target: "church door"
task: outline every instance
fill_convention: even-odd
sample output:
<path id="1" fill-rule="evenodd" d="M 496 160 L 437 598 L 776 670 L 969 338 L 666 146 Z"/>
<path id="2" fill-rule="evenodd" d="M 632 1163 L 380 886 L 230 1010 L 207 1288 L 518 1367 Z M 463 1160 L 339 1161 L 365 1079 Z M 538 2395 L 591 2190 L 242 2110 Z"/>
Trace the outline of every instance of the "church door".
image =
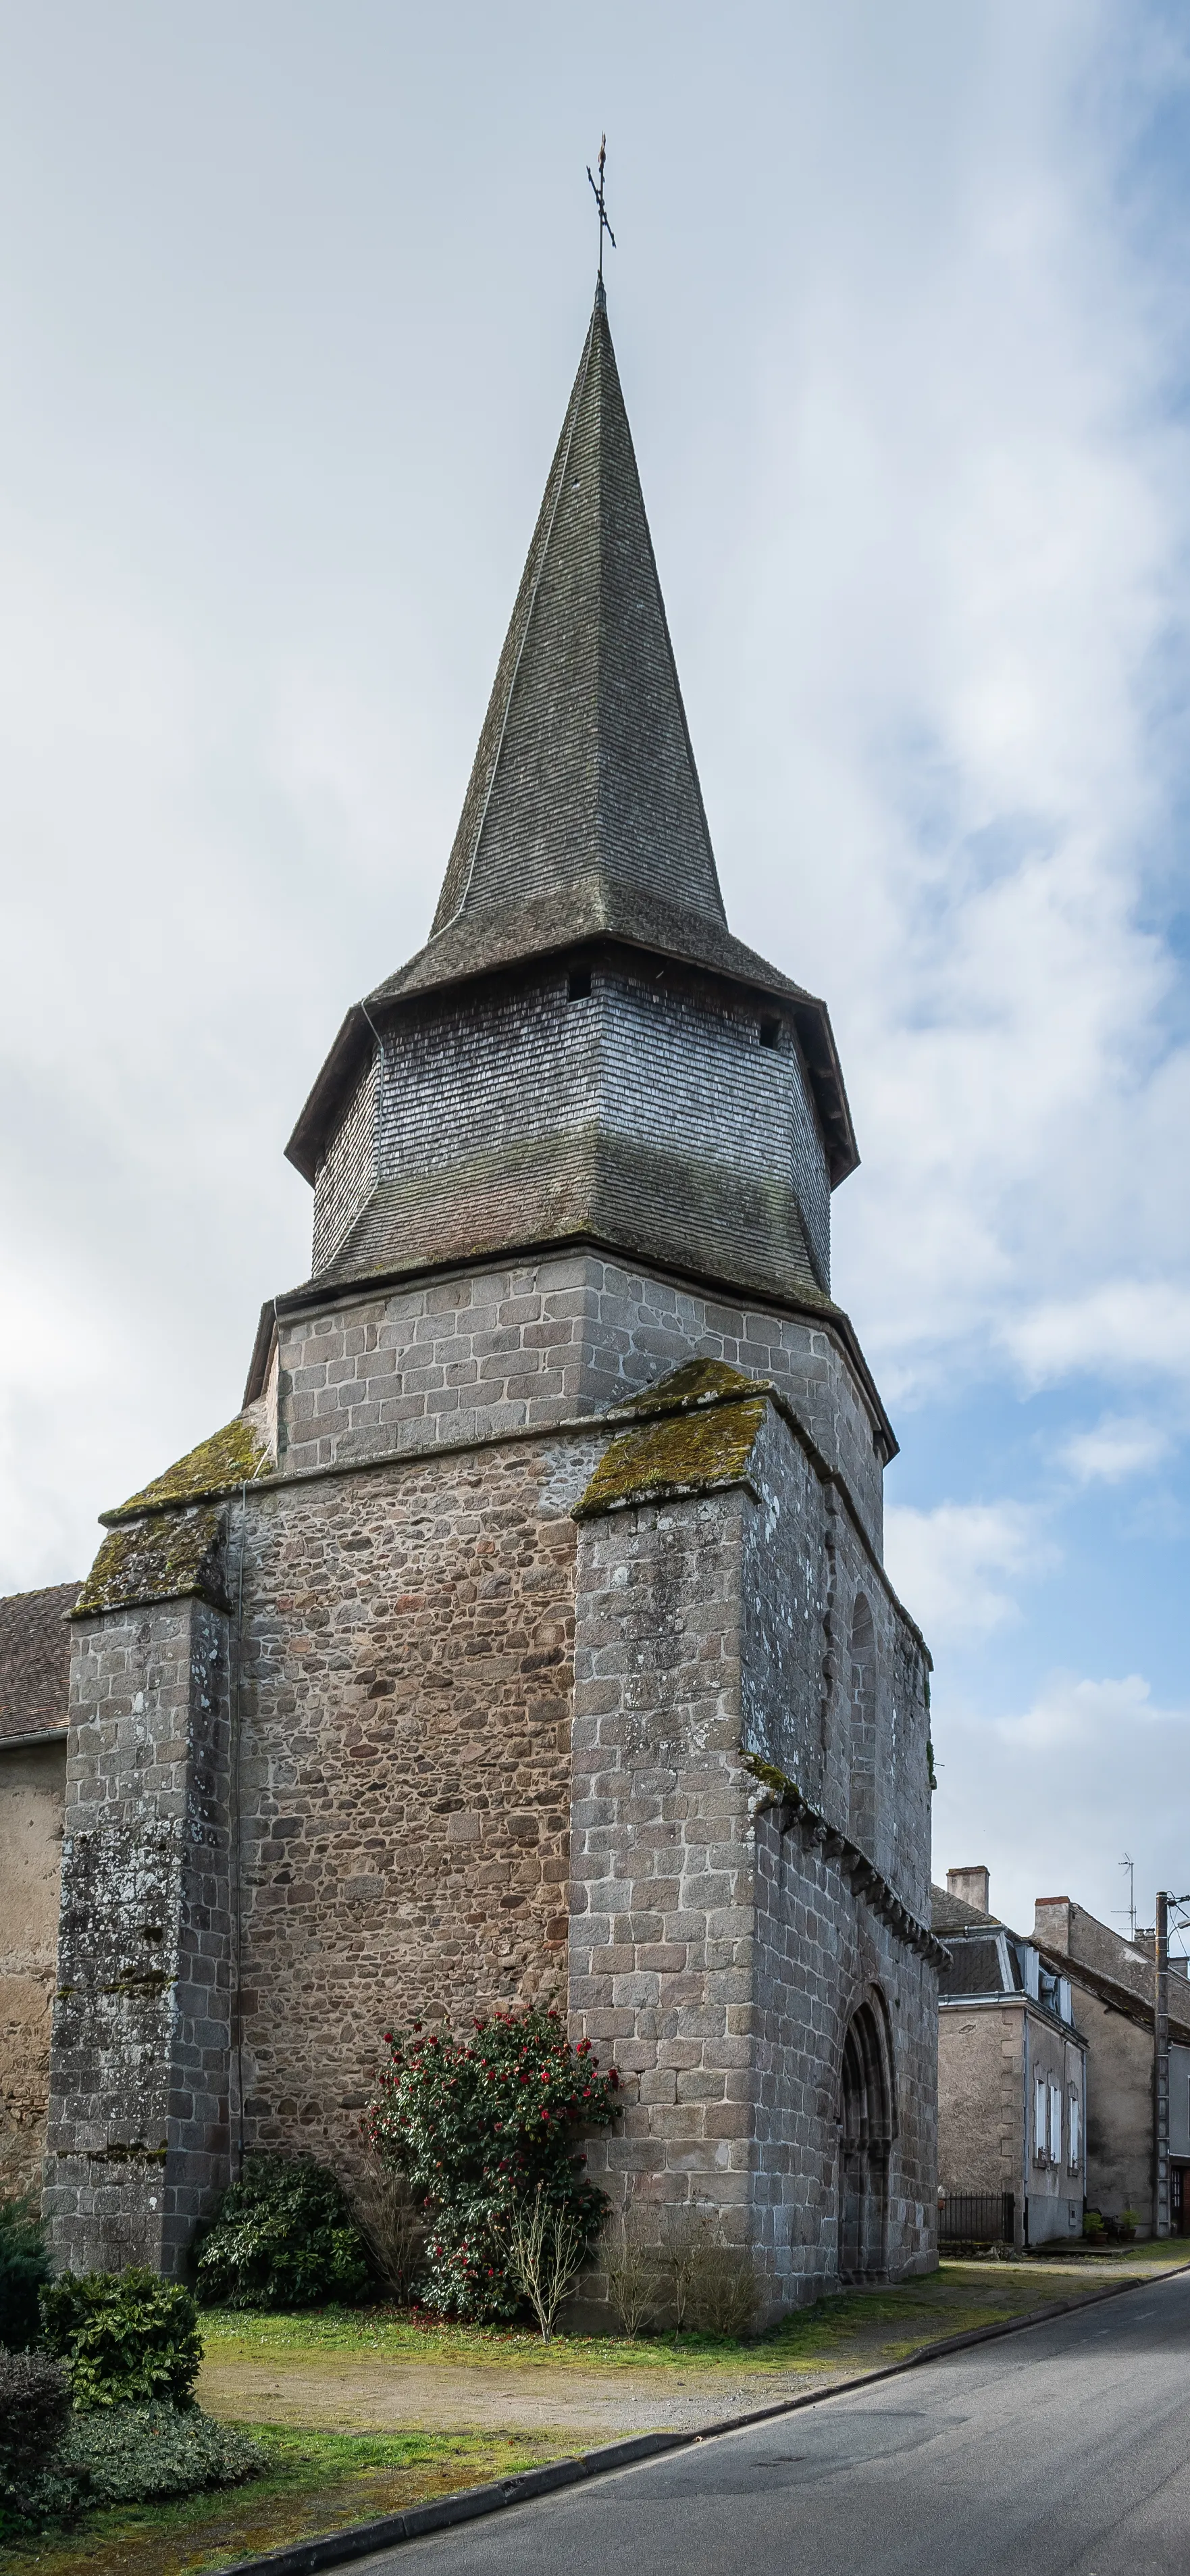
<path id="1" fill-rule="evenodd" d="M 888 2164 L 892 2133 L 891 2089 L 884 2036 L 875 2006 L 865 2002 L 849 2022 L 843 2053 L 839 2131 L 839 2273 L 848 2282 L 880 2280 L 886 2276 Z"/>

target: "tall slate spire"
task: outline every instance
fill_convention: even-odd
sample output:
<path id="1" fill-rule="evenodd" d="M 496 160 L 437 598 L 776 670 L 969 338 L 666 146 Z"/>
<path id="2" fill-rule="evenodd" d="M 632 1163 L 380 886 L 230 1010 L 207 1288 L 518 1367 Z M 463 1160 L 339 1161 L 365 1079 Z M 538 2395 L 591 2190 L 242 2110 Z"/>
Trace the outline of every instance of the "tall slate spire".
<path id="1" fill-rule="evenodd" d="M 345 1276 L 490 1250 L 500 1243 L 592 1237 L 679 1258 L 696 1189 L 692 1146 L 679 1147 L 673 1127 L 677 1058 L 650 1067 L 643 1028 L 629 1029 L 628 987 L 720 993 L 719 1020 L 734 1013 L 756 1053 L 784 1028 L 805 1071 L 804 1136 L 832 1188 L 858 1159 L 826 1006 L 732 934 L 727 923 L 684 710 L 601 285 L 599 289 L 505 642 L 430 935 L 421 949 L 349 1011 L 295 1127 L 286 1152 L 321 1192 L 320 1255 Z M 748 1241 L 751 1279 L 795 1278 L 825 1295 L 827 1219 L 820 1209 L 815 1273 L 787 1168 L 803 1149 L 789 1133 L 772 1141 L 772 1190 L 746 1214 L 736 1164 L 720 1155 L 707 1185 L 706 1268 L 734 1278 Z M 562 1007 L 571 976 L 589 995 L 593 969 L 604 993 L 581 1044 L 577 1021 L 548 1040 L 562 1050 L 551 1076 L 517 1052 L 536 1008 L 523 997 L 557 987 L 546 1016 Z M 731 1077 L 709 1074 L 712 1034 L 700 1055 L 689 1027 L 679 1045 L 703 1144 L 714 1126 L 707 1103 Z M 617 1048 L 646 1090 L 631 1113 L 607 1091 Z M 424 1139 L 415 1145 L 407 1128 L 414 1091 L 427 1082 Z M 736 1141 L 745 1161 L 757 1148 L 750 1108 Z M 439 1043 L 458 1053 L 439 1075 L 428 1070 Z M 523 1001 L 505 1018 L 493 996 L 517 991 Z M 642 1136 L 659 1159 L 644 1175 Z M 757 1247 L 773 1238 L 767 1271 Z"/>
<path id="2" fill-rule="evenodd" d="M 727 926 L 682 700 L 606 310 L 600 286 L 492 692 L 430 938 L 494 909 L 549 899 L 560 913 L 619 910 L 616 895 L 629 894 Z"/>

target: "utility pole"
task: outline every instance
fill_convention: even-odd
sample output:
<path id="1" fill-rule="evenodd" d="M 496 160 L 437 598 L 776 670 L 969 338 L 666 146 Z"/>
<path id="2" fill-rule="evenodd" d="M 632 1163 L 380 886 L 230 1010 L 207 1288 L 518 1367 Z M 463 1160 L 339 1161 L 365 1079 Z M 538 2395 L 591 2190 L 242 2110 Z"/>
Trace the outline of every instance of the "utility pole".
<path id="1" fill-rule="evenodd" d="M 1168 2238 L 1170 2229 L 1169 2153 L 1168 1891 L 1157 1891 L 1154 1942 L 1154 2144 L 1153 2187 L 1153 2235 L 1158 2238 Z"/>

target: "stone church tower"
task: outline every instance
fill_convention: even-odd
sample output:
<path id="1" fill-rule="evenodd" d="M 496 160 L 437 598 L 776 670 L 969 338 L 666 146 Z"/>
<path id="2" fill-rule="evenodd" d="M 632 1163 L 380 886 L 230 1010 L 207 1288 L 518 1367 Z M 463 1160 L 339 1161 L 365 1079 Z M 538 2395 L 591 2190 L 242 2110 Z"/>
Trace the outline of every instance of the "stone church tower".
<path id="1" fill-rule="evenodd" d="M 758 2253 L 769 2314 L 839 2278 L 896 2276 L 933 2262 L 937 1949 L 929 1930 L 928 1655 L 881 1566 L 881 1483 L 896 1442 L 848 1319 L 830 1298 L 830 1194 L 858 1160 L 827 1009 L 728 931 L 600 287 L 517 599 L 428 942 L 347 1016 L 287 1148 L 314 1190 L 312 1277 L 265 1307 L 241 1414 L 116 1512 L 74 1613 L 69 1753 L 46 2201 L 60 2263 L 183 2265 L 193 2229 L 247 2146 L 312 2152 L 349 2171 L 385 2026 L 554 1997 L 630 2079 L 627 2116 L 590 2158 L 615 2197 L 708 2203 Z"/>

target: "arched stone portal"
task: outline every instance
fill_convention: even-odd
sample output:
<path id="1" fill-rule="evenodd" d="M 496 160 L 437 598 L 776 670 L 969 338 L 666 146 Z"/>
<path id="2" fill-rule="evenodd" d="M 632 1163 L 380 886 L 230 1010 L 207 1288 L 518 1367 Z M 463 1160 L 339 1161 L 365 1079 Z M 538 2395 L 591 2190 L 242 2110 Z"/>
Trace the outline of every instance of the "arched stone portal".
<path id="1" fill-rule="evenodd" d="M 871 2001 L 862 2004 L 848 2024 L 843 2050 L 839 2136 L 839 2278 L 849 2282 L 881 2280 L 887 2276 L 887 2208 L 889 2152 L 894 2129 L 893 2094 L 886 2036 L 880 2011 Z"/>

